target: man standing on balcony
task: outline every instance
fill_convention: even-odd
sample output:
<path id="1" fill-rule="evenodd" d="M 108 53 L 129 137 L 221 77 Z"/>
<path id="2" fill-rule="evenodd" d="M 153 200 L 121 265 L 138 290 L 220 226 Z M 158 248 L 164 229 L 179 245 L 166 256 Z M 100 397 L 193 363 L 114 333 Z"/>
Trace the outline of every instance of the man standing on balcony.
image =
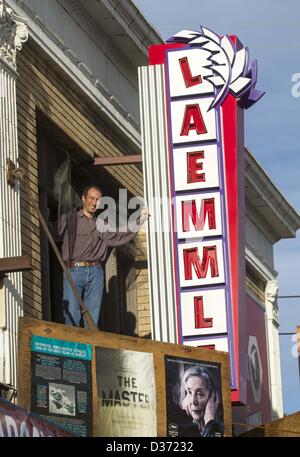
<path id="1" fill-rule="evenodd" d="M 63 235 L 62 256 L 72 276 L 74 282 L 94 322 L 98 326 L 104 285 L 104 277 L 103 266 L 106 260 L 109 247 L 121 246 L 133 239 L 140 227 L 149 217 L 148 210 L 143 208 L 139 217 L 134 231 L 130 231 L 127 226 L 125 230 L 110 229 L 102 219 L 96 217 L 102 193 L 101 189 L 96 186 L 88 186 L 83 191 L 82 196 L 83 208 L 75 208 L 67 214 L 63 214 L 59 221 L 59 235 Z M 64 322 L 68 325 L 79 326 L 82 318 L 79 304 L 64 273 L 64 287 L 63 308 Z M 83 326 L 88 327 L 86 321 Z"/>

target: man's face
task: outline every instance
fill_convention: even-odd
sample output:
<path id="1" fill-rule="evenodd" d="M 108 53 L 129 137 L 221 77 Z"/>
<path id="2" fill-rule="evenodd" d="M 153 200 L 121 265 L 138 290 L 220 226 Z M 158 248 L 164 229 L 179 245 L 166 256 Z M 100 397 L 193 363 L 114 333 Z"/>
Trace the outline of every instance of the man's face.
<path id="1" fill-rule="evenodd" d="M 102 195 L 97 189 L 93 188 L 90 188 L 88 192 L 86 196 L 87 197 L 82 196 L 83 206 L 83 210 L 84 210 L 91 215 L 93 215 L 97 209 L 97 205 L 100 200 Z"/>
<path id="2" fill-rule="evenodd" d="M 190 376 L 187 381 L 185 386 L 186 392 L 186 397 L 188 401 L 188 409 L 189 413 L 195 421 L 199 421 L 203 418 L 205 411 L 206 404 L 208 400 L 210 393 L 206 386 L 206 384 L 203 379 L 198 376 Z"/>

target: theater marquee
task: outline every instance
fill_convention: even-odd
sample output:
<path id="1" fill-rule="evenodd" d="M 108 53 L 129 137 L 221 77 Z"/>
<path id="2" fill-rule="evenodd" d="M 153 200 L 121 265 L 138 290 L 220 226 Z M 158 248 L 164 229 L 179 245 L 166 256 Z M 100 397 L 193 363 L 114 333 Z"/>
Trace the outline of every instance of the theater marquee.
<path id="1" fill-rule="evenodd" d="M 150 47 L 150 65 L 139 69 L 145 185 L 145 194 L 152 218 L 149 225 L 148 246 L 152 315 L 152 330 L 154 339 L 181 343 L 194 346 L 204 346 L 230 352 L 232 401 L 244 401 L 246 392 L 241 379 L 246 376 L 245 356 L 246 348 L 241 347 L 239 336 L 244 327 L 245 309 L 244 262 L 245 258 L 244 237 L 244 165 L 243 110 L 250 106 L 263 95 L 255 89 L 257 76 L 256 61 L 250 62 L 247 49 L 242 47 L 236 37 L 220 37 L 203 26 L 199 32 L 183 30 L 171 38 L 167 44 Z"/>

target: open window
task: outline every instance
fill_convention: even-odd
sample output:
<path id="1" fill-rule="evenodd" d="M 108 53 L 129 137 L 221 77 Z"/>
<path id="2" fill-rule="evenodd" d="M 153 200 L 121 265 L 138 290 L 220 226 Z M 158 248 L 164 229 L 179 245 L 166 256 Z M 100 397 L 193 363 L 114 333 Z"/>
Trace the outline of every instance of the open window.
<path id="1" fill-rule="evenodd" d="M 63 132 L 47 118 L 42 114 L 38 115 L 38 162 L 39 184 L 39 202 L 40 208 L 59 247 L 61 243 L 57 233 L 57 225 L 58 213 L 62 205 L 66 208 L 68 203 L 73 206 L 80 198 L 82 190 L 86 185 L 97 184 L 102 188 L 104 195 L 108 195 L 118 201 L 120 184 L 102 167 L 95 167 L 91 156 L 81 149 Z M 136 310 L 136 303 L 134 253 L 133 243 L 129 243 L 125 247 L 112 249 L 105 267 L 105 285 L 100 318 L 100 329 L 117 333 L 130 334 L 135 334 Z M 43 319 L 56 322 L 62 322 L 63 280 L 62 270 L 45 234 L 41 229 L 40 237 L 42 286 Z"/>

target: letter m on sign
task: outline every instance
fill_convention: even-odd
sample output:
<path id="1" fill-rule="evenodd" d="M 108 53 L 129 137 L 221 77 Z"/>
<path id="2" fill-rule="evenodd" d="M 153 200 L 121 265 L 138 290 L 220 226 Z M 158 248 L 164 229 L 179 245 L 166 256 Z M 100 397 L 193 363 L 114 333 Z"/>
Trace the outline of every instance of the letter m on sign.
<path id="1" fill-rule="evenodd" d="M 210 267 L 211 277 L 217 277 L 219 274 L 218 267 L 217 250 L 217 246 L 207 246 L 203 248 L 203 256 L 201 261 L 198 254 L 198 248 L 196 247 L 189 249 L 184 249 L 183 252 L 185 279 L 191 280 L 193 279 L 192 268 L 196 273 L 197 277 L 200 279 L 206 278 L 208 272 L 208 268 Z"/>

